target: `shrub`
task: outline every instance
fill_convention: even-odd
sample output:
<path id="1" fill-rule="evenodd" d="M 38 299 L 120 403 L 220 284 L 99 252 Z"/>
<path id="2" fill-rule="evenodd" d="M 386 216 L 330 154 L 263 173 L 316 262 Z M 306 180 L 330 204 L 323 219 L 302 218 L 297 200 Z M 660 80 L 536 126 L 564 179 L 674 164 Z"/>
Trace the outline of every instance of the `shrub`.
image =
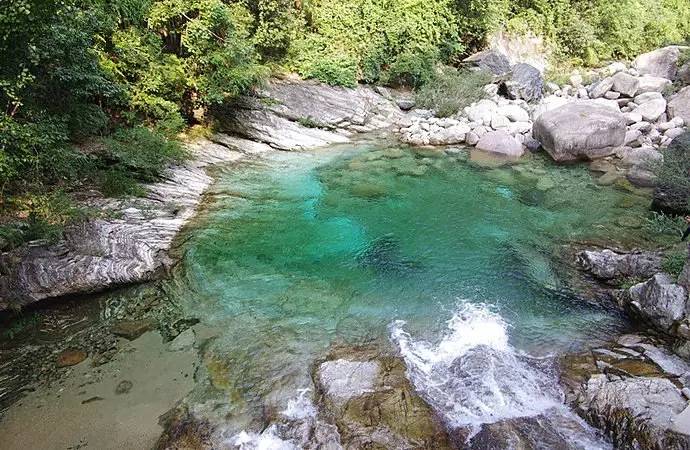
<path id="1" fill-rule="evenodd" d="M 140 185 L 138 181 L 129 174 L 121 170 L 115 169 L 110 170 L 101 171 L 100 182 L 100 189 L 102 194 L 107 197 L 143 196 L 145 193 L 145 189 Z"/>
<path id="2" fill-rule="evenodd" d="M 178 142 L 169 140 L 160 134 L 151 131 L 144 127 L 135 127 L 118 131 L 106 140 L 107 156 L 113 163 L 114 169 L 140 180 L 150 182 L 159 178 L 162 172 L 168 165 L 184 160 L 186 153 Z"/>
<path id="3" fill-rule="evenodd" d="M 310 67 L 302 74 L 308 78 L 313 78 L 331 85 L 336 86 L 355 87 L 358 79 L 357 72 L 357 64 L 355 60 L 346 56 L 339 56 L 332 57 L 329 55 L 312 62 Z"/>
<path id="4" fill-rule="evenodd" d="M 688 257 L 685 251 L 676 251 L 665 254 L 661 265 L 661 269 L 665 272 L 674 277 L 677 277 L 681 272 Z"/>
<path id="5" fill-rule="evenodd" d="M 485 94 L 483 87 L 492 81 L 492 76 L 484 71 L 459 70 L 449 67 L 439 67 L 435 72 L 432 79 L 417 92 L 417 104 L 425 108 L 433 109 L 440 117 L 446 117 L 456 113 L 466 106 L 483 98 Z"/>

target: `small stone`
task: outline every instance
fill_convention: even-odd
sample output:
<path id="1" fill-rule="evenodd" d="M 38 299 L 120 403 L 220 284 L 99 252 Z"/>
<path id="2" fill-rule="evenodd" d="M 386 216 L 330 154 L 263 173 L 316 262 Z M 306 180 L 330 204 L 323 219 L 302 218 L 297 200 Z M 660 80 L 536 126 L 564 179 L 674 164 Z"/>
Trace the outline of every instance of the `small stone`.
<path id="1" fill-rule="evenodd" d="M 68 349 L 63 351 L 57 356 L 56 365 L 60 368 L 72 366 L 79 364 L 87 358 L 87 354 L 84 351 L 72 349 Z"/>
<path id="2" fill-rule="evenodd" d="M 124 380 L 117 384 L 115 391 L 115 394 L 120 395 L 129 393 L 133 386 L 132 382 L 128 380 Z"/>
<path id="3" fill-rule="evenodd" d="M 396 103 L 399 108 L 404 111 L 408 111 L 412 109 L 416 106 L 416 101 L 412 98 L 398 98 L 400 99 L 396 99 Z"/>
<path id="4" fill-rule="evenodd" d="M 618 99 L 621 95 L 619 92 L 611 91 L 609 91 L 605 93 L 604 96 L 606 99 L 614 100 Z"/>

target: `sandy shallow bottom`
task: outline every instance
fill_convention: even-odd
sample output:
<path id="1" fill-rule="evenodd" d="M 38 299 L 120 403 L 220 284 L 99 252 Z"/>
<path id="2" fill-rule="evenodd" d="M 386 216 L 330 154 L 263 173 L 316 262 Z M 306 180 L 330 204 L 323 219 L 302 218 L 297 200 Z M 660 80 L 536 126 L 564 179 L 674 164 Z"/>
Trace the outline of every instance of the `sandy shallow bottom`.
<path id="1" fill-rule="evenodd" d="M 162 340 L 158 333 L 148 333 L 134 341 L 123 344 L 123 350 L 110 362 L 94 369 L 89 358 L 74 367 L 72 371 L 57 383 L 39 388 L 11 407 L 0 421 L 0 448 L 4 450 L 81 449 L 151 449 L 162 432 L 158 417 L 171 409 L 177 401 L 192 389 L 197 353 L 191 348 L 174 350 Z M 119 384 L 121 392 L 129 385 L 128 380 L 132 386 L 126 393 L 116 393 Z"/>

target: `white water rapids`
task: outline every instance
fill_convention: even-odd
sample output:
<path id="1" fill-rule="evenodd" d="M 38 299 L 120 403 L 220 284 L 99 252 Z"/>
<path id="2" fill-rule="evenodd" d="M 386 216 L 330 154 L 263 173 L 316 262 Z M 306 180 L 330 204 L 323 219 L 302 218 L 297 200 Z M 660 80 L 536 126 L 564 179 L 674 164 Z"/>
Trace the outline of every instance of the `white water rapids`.
<path id="1" fill-rule="evenodd" d="M 465 427 L 471 429 L 470 438 L 481 429 L 482 425 L 513 419 L 539 416 L 552 423 L 574 448 L 593 449 L 610 447 L 597 436 L 595 431 L 565 407 L 551 358 L 534 358 L 520 352 L 509 344 L 508 326 L 501 316 L 484 305 L 462 303 L 447 324 L 447 330 L 436 343 L 414 339 L 404 328 L 406 322 L 399 320 L 390 325 L 391 339 L 398 347 L 408 369 L 408 376 L 417 390 L 440 415 L 450 429 Z"/>

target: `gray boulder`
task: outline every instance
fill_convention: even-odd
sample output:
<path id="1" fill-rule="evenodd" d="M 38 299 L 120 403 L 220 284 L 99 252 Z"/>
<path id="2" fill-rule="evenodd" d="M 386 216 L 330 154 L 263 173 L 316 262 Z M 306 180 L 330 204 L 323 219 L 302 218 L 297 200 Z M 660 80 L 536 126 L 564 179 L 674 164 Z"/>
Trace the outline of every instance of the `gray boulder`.
<path id="1" fill-rule="evenodd" d="M 500 83 L 498 93 L 503 96 L 510 99 L 522 99 L 529 102 L 539 100 L 543 97 L 544 87 L 544 81 L 541 73 L 537 68 L 525 63 L 518 63 L 513 68 L 509 79 L 505 80 Z"/>
<path id="2" fill-rule="evenodd" d="M 632 286 L 628 291 L 627 299 L 630 306 L 642 316 L 664 331 L 669 332 L 676 321 L 681 320 L 687 313 L 688 294 L 685 288 L 677 284 L 666 273 L 658 273 L 646 282 Z"/>
<path id="3" fill-rule="evenodd" d="M 650 92 L 656 92 L 660 93 L 673 84 L 670 79 L 648 75 L 643 76 L 638 78 L 639 80 L 638 94 Z"/>
<path id="4" fill-rule="evenodd" d="M 482 69 L 490 72 L 495 75 L 503 75 L 510 72 L 511 66 L 510 62 L 504 54 L 495 50 L 489 49 L 474 54 L 466 58 L 463 62 L 470 63 Z"/>
<path id="5" fill-rule="evenodd" d="M 685 124 L 690 124 L 690 86 L 686 86 L 673 96 L 668 103 L 668 109 L 669 117 L 672 118 L 679 117 L 683 119 Z"/>
<path id="6" fill-rule="evenodd" d="M 578 253 L 576 258 L 577 262 L 582 269 L 591 274 L 598 279 L 607 281 L 620 280 L 627 278 L 647 278 L 652 276 L 659 271 L 662 259 L 661 255 L 657 253 L 647 252 L 637 252 L 629 253 L 615 252 L 609 249 L 605 249 L 600 251 L 594 250 L 589 250 Z"/>
<path id="7" fill-rule="evenodd" d="M 640 105 L 635 111 L 641 115 L 645 121 L 652 122 L 656 122 L 666 111 L 667 103 L 665 99 L 661 98 L 662 99 L 654 99 L 646 102 Z"/>
<path id="8" fill-rule="evenodd" d="M 594 99 L 602 97 L 609 91 L 613 88 L 614 80 L 611 76 L 592 84 L 589 88 L 588 93 L 590 98 Z"/>
<path id="9" fill-rule="evenodd" d="M 555 161 L 570 161 L 580 159 L 593 159 L 613 154 L 616 148 L 622 146 L 625 140 L 626 130 L 626 119 L 620 112 L 599 104 L 595 101 L 577 101 L 562 106 L 553 110 L 542 113 L 535 121 L 533 131 L 534 138 L 538 140 Z"/>
<path id="10" fill-rule="evenodd" d="M 677 46 L 668 46 L 638 56 L 633 62 L 633 66 L 641 75 L 651 75 L 668 79 L 673 81 L 676 77 L 678 68 L 677 64 L 683 47 Z"/>
<path id="11" fill-rule="evenodd" d="M 638 78 L 624 72 L 619 72 L 613 76 L 613 90 L 620 93 L 622 95 L 629 97 L 634 97 L 638 90 L 640 83 Z"/>
<path id="12" fill-rule="evenodd" d="M 683 186 L 679 186 L 670 180 L 658 179 L 658 185 L 654 192 L 652 204 L 652 209 L 658 211 L 674 215 L 682 215 L 690 212 L 690 205 L 688 205 L 688 198 L 690 198 L 690 192 Z M 673 157 L 679 159 L 686 158 L 690 150 L 690 132 L 687 131 L 682 134 L 674 138 L 664 152 L 667 157 Z"/>
<path id="13" fill-rule="evenodd" d="M 489 132 L 482 136 L 476 146 L 477 149 L 510 157 L 519 157 L 523 155 L 524 151 L 522 146 L 513 136 L 506 132 L 501 130 Z"/>

